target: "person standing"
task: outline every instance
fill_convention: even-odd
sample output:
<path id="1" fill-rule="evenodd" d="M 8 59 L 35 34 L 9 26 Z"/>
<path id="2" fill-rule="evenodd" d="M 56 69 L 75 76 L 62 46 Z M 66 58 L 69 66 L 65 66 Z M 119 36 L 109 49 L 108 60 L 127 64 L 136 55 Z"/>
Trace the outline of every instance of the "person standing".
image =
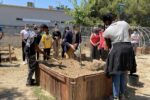
<path id="1" fill-rule="evenodd" d="M 136 56 L 136 50 L 139 45 L 140 36 L 137 31 L 137 29 L 135 29 L 133 33 L 131 35 L 131 42 Z"/>
<path id="2" fill-rule="evenodd" d="M 64 46 L 65 56 L 70 58 L 74 58 L 74 53 L 77 49 L 79 45 L 80 42 L 81 44 L 81 34 L 79 33 L 80 31 L 80 26 L 76 25 L 73 26 L 73 31 L 67 31 L 66 35 L 65 36 L 63 44 L 64 42 Z"/>
<path id="3" fill-rule="evenodd" d="M 98 27 L 100 28 L 99 34 L 100 40 L 99 46 L 98 44 L 98 49 L 100 53 L 100 57 L 103 61 L 107 61 L 106 60 L 108 56 L 108 48 L 106 44 L 105 40 L 103 36 L 104 30 L 102 27 Z"/>
<path id="4" fill-rule="evenodd" d="M 42 39 L 41 40 L 44 46 L 44 53 L 48 55 L 49 56 L 50 56 L 50 52 L 52 45 L 52 38 L 49 33 L 48 27 L 44 27 L 45 31 L 44 29 L 45 33 L 42 35 Z M 44 55 L 44 60 L 48 60 L 50 58 L 45 56 Z"/>
<path id="5" fill-rule="evenodd" d="M 109 54 L 107 59 L 105 72 L 107 76 L 112 77 L 113 94 L 114 100 L 119 100 L 121 97 L 121 100 L 124 99 L 124 96 L 126 88 L 126 83 L 127 85 L 126 79 L 127 75 L 127 71 L 130 71 L 130 73 L 135 73 L 136 71 L 136 62 L 134 53 L 129 34 L 129 29 L 130 27 L 128 23 L 123 20 L 117 21 L 118 22 L 113 22 L 113 16 L 109 14 L 106 14 L 103 18 L 103 20 L 106 25 L 110 25 L 104 32 L 103 36 L 105 39 L 108 46 L 110 41 L 112 45 L 107 47 L 111 47 L 110 50 Z"/>
<path id="6" fill-rule="evenodd" d="M 37 50 L 40 54 L 41 53 L 47 57 L 50 57 L 44 53 L 39 47 L 39 45 L 38 47 L 39 43 L 41 40 L 37 38 L 37 36 L 31 32 L 29 34 L 29 38 L 28 36 L 27 41 L 25 45 L 25 52 L 27 60 L 28 68 L 28 74 L 27 79 L 26 86 L 30 86 L 34 85 L 34 79 L 32 79 L 33 75 L 35 72 L 35 71 L 38 67 L 38 61 L 36 59 L 36 52 Z M 46 26 L 47 28 L 47 25 L 43 25 L 43 29 L 44 31 Z"/>
<path id="7" fill-rule="evenodd" d="M 62 51 L 62 55 L 61 53 L 63 59 L 64 57 L 64 52 L 65 54 L 64 47 L 64 42 L 63 44 L 65 36 L 68 31 L 69 31 L 69 27 L 65 27 L 62 38 L 62 44 L 61 42 Z"/>
<path id="8" fill-rule="evenodd" d="M 99 59 L 99 58 L 100 54 L 99 56 L 98 46 L 100 42 L 99 32 L 99 28 L 98 27 L 94 27 L 90 37 L 91 49 L 91 58 L 94 59 Z"/>
<path id="9" fill-rule="evenodd" d="M 53 44 L 54 58 L 56 58 L 57 59 L 59 55 L 59 49 L 60 45 L 61 33 L 58 28 L 55 28 L 55 29 L 52 35 L 53 39 Z"/>
<path id="10" fill-rule="evenodd" d="M 20 36 L 21 34 L 22 46 L 22 54 L 23 64 L 26 64 L 27 62 L 25 58 L 25 52 L 24 51 L 27 40 L 29 36 L 29 34 L 31 31 L 29 29 L 29 25 L 27 23 L 22 31 L 21 29 Z"/>

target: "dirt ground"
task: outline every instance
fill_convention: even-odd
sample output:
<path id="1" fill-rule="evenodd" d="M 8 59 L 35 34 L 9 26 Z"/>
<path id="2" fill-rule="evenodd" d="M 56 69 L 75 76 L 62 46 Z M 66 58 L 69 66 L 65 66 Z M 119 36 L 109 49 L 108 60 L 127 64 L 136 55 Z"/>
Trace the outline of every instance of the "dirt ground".
<path id="1" fill-rule="evenodd" d="M 26 87 L 25 82 L 26 84 L 27 70 L 27 65 L 23 65 L 21 59 L 21 54 L 22 54 L 20 49 L 15 49 L 15 52 L 17 56 L 18 60 L 17 62 L 12 62 L 16 64 L 21 64 L 15 67 L 0 67 L 0 100 L 36 100 L 38 99 L 34 96 L 33 92 L 33 88 L 29 87 Z"/>
<path id="2" fill-rule="evenodd" d="M 27 74 L 27 65 L 23 65 L 21 59 L 21 50 L 19 49 L 15 49 L 16 54 L 18 59 L 18 61 L 14 63 L 20 64 L 19 66 L 15 67 L 0 67 L 0 100 L 38 100 L 38 98 L 34 96 L 33 89 L 32 87 L 27 87 L 25 86 Z M 140 77 L 140 81 L 137 87 L 134 87 L 128 86 L 128 90 L 129 100 L 150 100 L 150 55 L 140 55 L 136 57 L 138 66 L 137 65 L 138 71 L 137 73 Z"/>

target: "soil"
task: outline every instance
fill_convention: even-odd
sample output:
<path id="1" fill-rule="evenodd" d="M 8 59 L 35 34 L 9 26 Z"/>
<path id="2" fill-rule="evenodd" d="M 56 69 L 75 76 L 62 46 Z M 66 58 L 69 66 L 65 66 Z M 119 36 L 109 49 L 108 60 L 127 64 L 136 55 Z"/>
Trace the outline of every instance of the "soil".
<path id="1" fill-rule="evenodd" d="M 16 49 L 15 47 L 15 52 L 17 56 L 18 61 L 12 63 L 21 64 L 17 67 L 0 67 L 0 100 L 37 100 L 37 97 L 34 96 L 32 87 L 26 87 L 25 82 L 26 84 L 27 70 L 27 65 L 22 65 L 21 54 L 21 49 Z M 150 55 L 139 55 L 136 57 L 137 63 L 137 74 L 138 74 L 140 78 L 139 81 L 138 86 L 134 87 L 132 86 L 128 86 L 128 91 L 129 99 L 127 100 L 150 100 Z M 83 68 L 80 68 L 79 63 L 80 62 L 74 62 L 73 60 L 73 63 L 69 62 L 67 60 L 63 62 L 63 66 L 64 65 L 67 63 L 71 63 L 71 66 L 63 67 L 62 68 L 62 69 L 58 67 L 54 68 L 54 67 L 51 69 L 55 70 L 57 69 L 62 71 L 67 68 L 70 72 L 72 76 L 72 73 L 76 72 L 76 68 L 81 72 L 87 71 L 86 72 L 85 74 L 91 73 L 97 73 L 98 71 L 91 71 L 87 66 L 83 66 Z M 83 64 L 90 63 L 85 61 Z M 82 73 L 74 77 L 76 77 L 79 75 L 83 75 Z M 75 65 L 77 64 L 78 66 Z M 88 53 L 87 51 L 86 53 Z M 100 71 L 102 70 L 98 70 Z M 74 70 L 71 70 L 72 69 Z"/>
<path id="2" fill-rule="evenodd" d="M 59 66 L 57 62 L 54 62 L 48 61 L 46 62 L 50 64 L 46 66 L 49 66 L 50 69 L 55 71 L 56 72 L 64 75 L 68 77 L 74 78 L 78 78 L 77 77 L 91 74 L 95 74 L 98 73 L 103 72 L 103 69 L 105 62 L 96 60 L 91 61 L 93 62 L 89 61 L 82 61 L 82 64 L 80 64 L 80 62 L 76 60 L 72 59 L 62 59 L 64 60 L 59 60 L 63 63 L 60 65 Z"/>

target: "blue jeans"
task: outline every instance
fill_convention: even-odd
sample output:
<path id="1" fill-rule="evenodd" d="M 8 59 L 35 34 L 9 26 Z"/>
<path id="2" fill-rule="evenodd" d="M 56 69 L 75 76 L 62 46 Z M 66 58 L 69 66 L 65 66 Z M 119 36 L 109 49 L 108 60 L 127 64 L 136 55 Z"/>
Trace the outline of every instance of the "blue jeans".
<path id="1" fill-rule="evenodd" d="M 127 73 L 123 72 L 125 73 L 120 73 L 112 75 L 113 91 L 113 96 L 115 97 L 119 97 L 120 94 L 124 94 L 126 89 L 127 79 Z"/>

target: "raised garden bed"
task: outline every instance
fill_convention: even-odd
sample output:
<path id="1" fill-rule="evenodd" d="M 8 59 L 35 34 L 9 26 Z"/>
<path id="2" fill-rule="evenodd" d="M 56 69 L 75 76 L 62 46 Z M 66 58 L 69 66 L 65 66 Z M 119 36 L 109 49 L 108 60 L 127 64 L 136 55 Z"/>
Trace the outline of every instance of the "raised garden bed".
<path id="1" fill-rule="evenodd" d="M 137 55 L 144 54 L 150 54 L 150 47 L 137 47 L 136 53 Z"/>
<path id="2" fill-rule="evenodd" d="M 46 64 L 40 63 L 38 73 L 39 77 L 37 76 L 39 83 L 42 88 L 43 89 L 47 91 L 57 99 L 55 100 L 101 100 L 102 98 L 110 96 L 112 92 L 112 86 L 111 79 L 109 79 L 106 77 L 105 76 L 103 70 L 98 70 L 92 71 L 89 66 L 92 66 L 92 62 L 84 61 L 81 69 L 80 66 L 78 62 L 73 60 L 64 60 L 61 66 L 60 66 L 56 64 Z"/>

